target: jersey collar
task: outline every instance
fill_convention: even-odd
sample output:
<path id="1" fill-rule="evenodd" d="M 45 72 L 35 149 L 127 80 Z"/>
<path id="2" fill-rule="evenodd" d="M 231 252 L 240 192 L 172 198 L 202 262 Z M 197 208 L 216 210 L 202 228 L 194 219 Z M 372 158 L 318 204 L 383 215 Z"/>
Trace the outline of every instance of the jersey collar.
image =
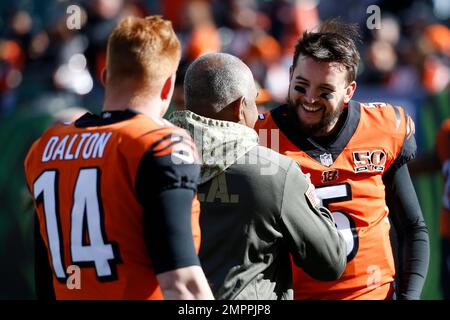
<path id="1" fill-rule="evenodd" d="M 125 109 L 127 110 L 111 111 L 103 111 L 100 115 L 94 114 L 88 112 L 81 117 L 75 121 L 75 126 L 78 128 L 83 128 L 95 126 L 103 126 L 127 120 L 141 113 L 131 109 Z"/>

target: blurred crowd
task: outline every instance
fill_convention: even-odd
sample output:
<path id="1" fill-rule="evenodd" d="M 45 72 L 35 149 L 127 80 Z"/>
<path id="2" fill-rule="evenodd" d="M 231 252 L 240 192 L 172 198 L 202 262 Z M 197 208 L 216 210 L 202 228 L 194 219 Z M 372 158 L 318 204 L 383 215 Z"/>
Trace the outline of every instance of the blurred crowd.
<path id="1" fill-rule="evenodd" d="M 388 102 L 394 94 L 408 100 L 413 96 L 433 96 L 432 100 L 414 104 L 430 114 L 421 114 L 421 134 L 417 134 L 419 145 L 430 149 L 434 143 L 434 133 L 442 118 L 449 116 L 448 97 L 450 78 L 450 0 L 189 0 L 17 0 L 13 1 L 0 1 L 0 143 L 3 152 L 0 158 L 0 252 L 1 267 L 0 298 L 33 298 L 32 212 L 23 176 L 23 159 L 31 143 L 54 120 L 70 120 L 87 109 L 94 112 L 101 111 L 103 91 L 100 79 L 105 62 L 107 37 L 118 21 L 129 15 L 144 16 L 158 13 L 172 21 L 182 43 L 183 55 L 177 77 L 177 84 L 172 101 L 172 109 L 183 108 L 183 77 L 189 63 L 204 53 L 215 51 L 228 52 L 239 57 L 250 66 L 260 89 L 258 99 L 261 110 L 285 101 L 288 87 L 289 71 L 295 44 L 305 30 L 314 29 L 322 20 L 339 16 L 345 21 L 359 24 L 362 36 L 359 50 L 362 58 L 359 68 L 357 93 L 364 97 L 378 91 Z M 424 212 L 431 235 L 438 235 L 437 215 L 441 193 L 436 180 L 419 181 L 418 196 L 423 195 Z M 439 263 L 437 241 L 432 238 L 432 253 L 429 279 L 435 281 Z M 368 29 L 368 22 L 376 11 L 367 11 L 372 4 L 380 7 L 381 19 L 378 29 Z M 432 290 L 438 286 L 431 284 L 426 289 L 425 297 L 439 297 Z M 73 29 L 71 17 L 80 12 L 78 28 Z"/>
<path id="2" fill-rule="evenodd" d="M 359 23 L 363 38 L 360 47 L 362 59 L 359 69 L 358 80 L 360 84 L 382 87 L 405 95 L 418 92 L 435 93 L 448 89 L 450 81 L 450 2 L 446 0 L 364 0 L 360 1 L 340 0 L 159 0 L 27 0 L 0 4 L 0 115 L 5 115 L 16 109 L 45 109 L 56 112 L 68 107 L 82 106 L 96 112 L 101 108 L 102 90 L 100 79 L 101 71 L 105 64 L 105 50 L 108 35 L 117 22 L 127 15 L 145 16 L 151 14 L 160 14 L 172 21 L 182 43 L 183 55 L 177 78 L 177 87 L 173 100 L 173 108 L 183 107 L 182 85 L 184 72 L 191 61 L 206 52 L 221 51 L 236 55 L 250 66 L 260 89 L 259 104 L 267 107 L 285 100 L 295 43 L 305 30 L 310 30 L 327 18 L 339 16 L 345 21 Z M 371 5 L 376 5 L 380 8 L 381 22 L 379 29 L 369 29 L 366 22 L 372 13 L 366 9 Z M 67 21 L 71 14 L 67 9 L 71 5 L 77 5 L 81 10 L 80 29 L 69 29 Z"/>

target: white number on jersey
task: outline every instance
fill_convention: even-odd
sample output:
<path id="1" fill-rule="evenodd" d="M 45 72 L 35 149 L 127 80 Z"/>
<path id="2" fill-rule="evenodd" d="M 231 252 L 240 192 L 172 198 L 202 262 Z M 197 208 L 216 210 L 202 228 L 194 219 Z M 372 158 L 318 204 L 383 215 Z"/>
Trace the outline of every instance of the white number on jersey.
<path id="1" fill-rule="evenodd" d="M 347 248 L 347 262 L 354 258 L 358 250 L 358 236 L 355 223 L 349 215 L 340 211 L 331 212 L 335 221 L 337 227 L 345 239 Z M 351 187 L 347 182 L 343 184 L 333 185 L 316 187 L 316 193 L 321 202 L 321 204 L 327 208 L 330 203 L 352 200 Z"/>
<path id="2" fill-rule="evenodd" d="M 73 206 L 71 212 L 71 222 L 70 241 L 71 255 L 73 263 L 88 264 L 94 263 L 96 273 L 99 278 L 109 277 L 113 276 L 110 260 L 115 260 L 114 250 L 111 244 L 105 242 L 105 237 L 102 231 L 103 224 L 101 219 L 102 215 L 100 209 L 99 201 L 98 197 L 99 193 L 98 187 L 98 168 L 85 168 L 80 170 L 75 186 Z M 62 243 L 58 218 L 57 186 L 58 182 L 57 171 L 53 170 L 47 170 L 40 175 L 34 184 L 34 195 L 37 204 L 43 201 L 45 221 L 53 267 L 57 278 L 63 281 L 66 277 L 63 265 Z M 86 232 L 89 239 L 89 244 L 83 244 Z M 87 230 L 82 229 L 85 224 Z M 87 224 L 83 223 L 86 218 Z"/>

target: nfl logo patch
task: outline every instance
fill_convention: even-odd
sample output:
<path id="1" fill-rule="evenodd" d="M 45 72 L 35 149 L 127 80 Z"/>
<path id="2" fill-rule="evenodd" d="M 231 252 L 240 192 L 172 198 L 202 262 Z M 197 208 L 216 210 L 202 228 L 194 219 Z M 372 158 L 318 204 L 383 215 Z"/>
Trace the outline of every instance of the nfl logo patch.
<path id="1" fill-rule="evenodd" d="M 260 120 L 264 120 L 265 119 L 265 115 L 263 114 L 258 114 L 259 121 Z"/>
<path id="2" fill-rule="evenodd" d="M 330 167 L 333 163 L 332 155 L 328 153 L 323 153 L 325 154 L 320 155 L 320 160 L 321 164 L 325 166 Z"/>

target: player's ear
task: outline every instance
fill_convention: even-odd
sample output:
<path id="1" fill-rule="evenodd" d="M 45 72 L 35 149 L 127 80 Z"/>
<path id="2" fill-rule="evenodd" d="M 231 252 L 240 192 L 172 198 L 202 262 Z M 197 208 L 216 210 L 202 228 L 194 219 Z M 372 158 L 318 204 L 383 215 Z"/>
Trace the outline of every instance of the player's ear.
<path id="1" fill-rule="evenodd" d="M 292 79 L 292 77 L 294 69 L 293 65 L 291 65 L 289 69 L 289 81 L 293 80 Z"/>
<path id="2" fill-rule="evenodd" d="M 164 102 L 164 100 L 169 100 L 171 99 L 174 87 L 176 74 L 174 73 L 168 77 L 165 82 L 161 91 L 161 98 Z"/>
<path id="3" fill-rule="evenodd" d="M 235 118 L 239 123 L 243 123 L 245 119 L 245 110 L 247 103 L 247 102 L 244 96 L 241 96 L 240 98 L 235 101 L 234 114 Z"/>
<path id="4" fill-rule="evenodd" d="M 106 86 L 107 72 L 106 68 L 102 68 L 104 69 L 101 72 L 101 82 L 104 87 Z"/>
<path id="5" fill-rule="evenodd" d="M 346 91 L 344 97 L 344 103 L 348 103 L 351 99 L 356 89 L 357 85 L 355 81 L 353 81 L 347 86 Z"/>

